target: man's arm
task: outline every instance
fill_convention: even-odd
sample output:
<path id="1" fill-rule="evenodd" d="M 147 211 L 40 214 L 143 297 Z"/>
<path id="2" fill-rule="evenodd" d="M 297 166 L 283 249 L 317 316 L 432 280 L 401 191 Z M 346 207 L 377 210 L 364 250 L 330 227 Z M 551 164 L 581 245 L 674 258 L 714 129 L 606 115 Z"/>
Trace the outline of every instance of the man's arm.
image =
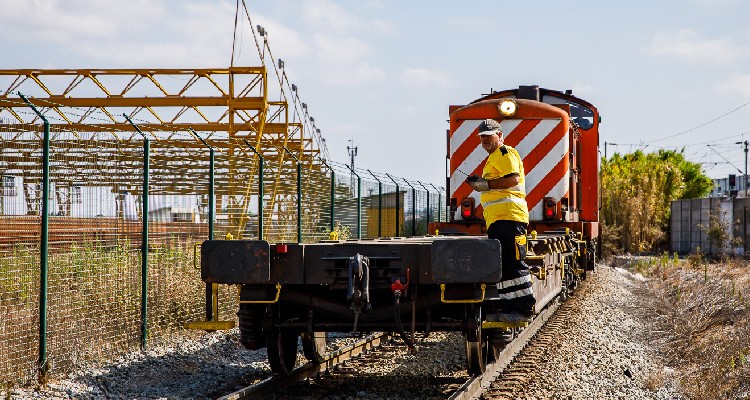
<path id="1" fill-rule="evenodd" d="M 466 182 L 475 190 L 481 192 L 496 189 L 508 189 L 518 185 L 521 176 L 517 173 L 512 173 L 503 177 L 494 179 L 488 180 L 474 176 L 467 178 Z"/>
<path id="2" fill-rule="evenodd" d="M 503 177 L 489 180 L 488 183 L 490 189 L 507 189 L 515 186 L 519 184 L 520 179 L 520 175 L 517 173 L 512 173 Z"/>

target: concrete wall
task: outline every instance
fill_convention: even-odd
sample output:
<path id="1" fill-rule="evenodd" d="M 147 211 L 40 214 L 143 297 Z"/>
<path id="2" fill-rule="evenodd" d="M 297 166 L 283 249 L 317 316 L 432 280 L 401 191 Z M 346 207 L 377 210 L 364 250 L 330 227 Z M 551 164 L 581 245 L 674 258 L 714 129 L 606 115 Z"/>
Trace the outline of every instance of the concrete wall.
<path id="1" fill-rule="evenodd" d="M 710 222 L 710 217 L 713 213 L 718 216 L 725 227 L 730 239 L 723 251 L 727 253 L 742 255 L 749 250 L 750 228 L 750 198 L 714 198 L 689 199 L 673 201 L 671 205 L 670 232 L 670 247 L 671 251 L 683 254 L 694 252 L 699 248 L 704 253 L 715 254 L 721 250 L 709 243 L 706 231 Z"/>

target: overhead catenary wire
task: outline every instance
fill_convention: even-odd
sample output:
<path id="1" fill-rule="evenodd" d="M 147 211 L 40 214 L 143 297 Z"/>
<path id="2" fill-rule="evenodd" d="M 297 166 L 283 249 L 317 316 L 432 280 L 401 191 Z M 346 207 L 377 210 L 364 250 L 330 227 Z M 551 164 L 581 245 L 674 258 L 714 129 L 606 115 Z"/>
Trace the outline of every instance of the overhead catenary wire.
<path id="1" fill-rule="evenodd" d="M 750 104 L 750 101 L 749 101 L 733 109 L 710 120 L 700 124 L 694 127 L 675 134 L 645 142 L 646 143 L 653 143 L 669 139 L 680 136 L 687 133 L 691 132 L 708 125 L 729 115 L 745 107 Z"/>
<path id="2" fill-rule="evenodd" d="M 620 145 L 631 146 L 631 153 L 634 146 L 639 146 L 641 151 L 649 147 L 666 150 L 683 151 L 688 148 L 699 147 L 691 153 L 684 153 L 687 158 L 698 158 L 700 164 L 710 166 L 713 170 L 719 163 L 711 161 L 706 161 L 706 159 L 714 155 L 706 152 L 701 153 L 701 149 L 705 149 L 710 145 L 724 145 L 729 146 L 733 144 L 729 143 L 719 143 L 724 140 L 728 140 L 739 137 L 744 139 L 744 135 L 750 134 L 750 132 L 744 132 L 717 139 L 695 143 L 687 144 L 665 146 L 661 146 L 656 143 L 692 132 L 709 125 L 728 116 L 749 105 L 750 105 L 750 100 L 738 106 L 707 121 L 693 127 L 674 134 L 648 141 L 644 141 L 639 143 L 627 143 L 629 144 L 605 142 L 605 146 L 610 145 L 616 146 Z M 722 158 L 726 159 L 723 154 L 719 154 Z M 726 162 L 734 166 L 728 159 Z M 734 158 L 731 154 L 729 157 Z"/>
<path id="3" fill-rule="evenodd" d="M 716 139 L 695 143 L 689 143 L 677 145 L 655 145 L 651 143 L 644 146 L 645 143 L 644 142 L 638 143 L 624 143 L 604 142 L 608 145 L 613 146 L 628 146 L 632 147 L 637 146 L 641 146 L 653 148 L 667 150 L 673 150 L 678 151 L 681 149 L 691 148 L 697 146 L 704 146 L 708 144 L 724 145 L 729 146 L 734 145 L 734 143 L 720 143 L 723 141 L 737 138 L 741 138 L 750 133 L 750 130 Z"/>
<path id="4" fill-rule="evenodd" d="M 743 173 L 739 168 L 732 163 L 725 157 L 720 153 L 714 149 L 713 148 L 713 147 L 709 145 L 708 147 L 712 150 L 723 159 L 733 167 L 741 174 Z"/>
<path id="5" fill-rule="evenodd" d="M 232 49 L 230 63 L 230 67 L 234 67 L 234 61 L 237 36 L 238 19 L 239 13 L 239 0 L 236 0 L 236 4 L 234 24 L 233 35 L 232 45 Z M 240 39 L 240 53 L 241 51 L 241 41 Z M 238 57 L 239 59 L 239 54 Z"/>
<path id="6" fill-rule="evenodd" d="M 733 162 L 724 160 L 738 160 L 744 156 L 744 150 L 736 145 L 743 143 L 745 135 L 750 135 L 750 130 L 696 143 L 687 143 L 676 145 L 660 145 L 651 143 L 637 150 L 644 150 L 649 147 L 654 151 L 658 150 L 671 151 L 682 153 L 685 159 L 694 161 L 702 166 L 705 172 L 720 170 L 722 165 L 731 165 L 737 169 Z M 630 152 L 636 146 L 643 146 L 645 142 L 637 143 L 621 143 L 605 142 L 606 145 L 613 146 L 630 146 Z M 709 146 L 716 148 L 722 148 L 720 156 L 726 158 L 716 162 L 717 152 L 713 149 L 709 149 Z"/>
<path id="7" fill-rule="evenodd" d="M 319 148 L 324 155 L 328 156 L 328 151 L 326 142 L 322 137 L 313 119 L 309 114 L 306 107 L 301 107 L 302 103 L 298 95 L 298 91 L 293 89 L 291 84 L 285 71 L 283 61 L 279 59 L 274 58 L 269 44 L 268 33 L 265 29 L 259 25 L 254 25 L 248 9 L 245 0 L 241 0 L 245 14 L 249 23 L 262 65 L 266 67 L 265 58 L 267 52 L 274 69 L 275 74 L 279 83 L 280 97 L 285 102 L 289 102 L 286 92 L 284 89 L 285 82 L 291 93 L 294 115 L 299 117 L 300 121 L 304 121 L 310 133 L 310 137 L 314 138 Z M 263 44 L 261 46 L 258 34 L 262 37 Z M 236 6 L 239 7 L 239 2 Z"/>

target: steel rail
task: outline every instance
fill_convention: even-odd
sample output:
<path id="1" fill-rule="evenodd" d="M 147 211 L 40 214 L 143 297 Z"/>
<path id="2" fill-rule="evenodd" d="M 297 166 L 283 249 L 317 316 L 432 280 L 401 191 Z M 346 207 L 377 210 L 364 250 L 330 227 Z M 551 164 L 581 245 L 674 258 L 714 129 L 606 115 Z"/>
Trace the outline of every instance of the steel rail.
<path id="1" fill-rule="evenodd" d="M 515 357 L 531 340 L 558 308 L 562 304 L 556 301 L 547 307 L 512 341 L 507 345 L 503 351 L 499 354 L 497 359 L 487 365 L 486 370 L 482 375 L 471 378 L 463 385 L 448 399 L 453 400 L 464 400 L 475 399 L 489 387 L 512 361 Z"/>
<path id="2" fill-rule="evenodd" d="M 483 395 L 497 379 L 511 364 L 518 355 L 545 326 L 550 318 L 554 317 L 562 306 L 568 305 L 571 299 L 560 301 L 559 298 L 543 309 L 535 319 L 510 343 L 506 347 L 498 356 L 496 360 L 487 365 L 485 373 L 479 376 L 471 378 L 458 389 L 448 398 L 452 400 L 463 400 L 476 399 Z M 575 291 L 577 293 L 585 293 L 584 291 L 588 285 L 587 281 L 581 281 Z M 569 308 L 565 308 L 563 313 Z"/>
<path id="3" fill-rule="evenodd" d="M 388 333 L 377 333 L 368 336 L 352 344 L 340 349 L 331 352 L 325 355 L 325 360 L 321 363 L 309 362 L 293 370 L 291 374 L 287 376 L 281 375 L 275 375 L 252 385 L 219 398 L 220 400 L 265 399 L 270 399 L 274 398 L 274 394 L 279 392 L 283 388 L 308 378 L 316 376 L 320 373 L 330 370 L 344 362 L 360 355 L 369 350 L 378 346 L 389 338 Z"/>

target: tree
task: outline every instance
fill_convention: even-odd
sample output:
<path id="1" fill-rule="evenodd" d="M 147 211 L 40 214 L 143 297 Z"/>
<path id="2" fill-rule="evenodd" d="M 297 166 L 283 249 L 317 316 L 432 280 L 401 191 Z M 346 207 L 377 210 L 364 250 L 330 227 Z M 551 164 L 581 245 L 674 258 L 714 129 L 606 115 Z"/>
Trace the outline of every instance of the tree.
<path id="1" fill-rule="evenodd" d="M 609 159 L 603 159 L 601 167 L 602 203 L 601 219 L 606 231 L 613 234 L 603 240 L 614 242 L 615 247 L 628 252 L 637 252 L 650 251 L 664 242 L 671 209 L 671 202 L 676 199 L 699 197 L 711 192 L 712 180 L 704 175 L 699 164 L 686 161 L 682 152 L 660 150 L 659 152 L 646 154 L 641 151 L 623 155 L 615 154 Z"/>
<path id="2" fill-rule="evenodd" d="M 707 176 L 703 172 L 700 164 L 687 161 L 684 157 L 684 147 L 680 152 L 660 150 L 658 154 L 660 154 L 664 161 L 677 166 L 681 173 L 684 186 L 684 190 L 679 198 L 684 199 L 699 198 L 709 194 L 713 186 L 713 181 Z"/>

